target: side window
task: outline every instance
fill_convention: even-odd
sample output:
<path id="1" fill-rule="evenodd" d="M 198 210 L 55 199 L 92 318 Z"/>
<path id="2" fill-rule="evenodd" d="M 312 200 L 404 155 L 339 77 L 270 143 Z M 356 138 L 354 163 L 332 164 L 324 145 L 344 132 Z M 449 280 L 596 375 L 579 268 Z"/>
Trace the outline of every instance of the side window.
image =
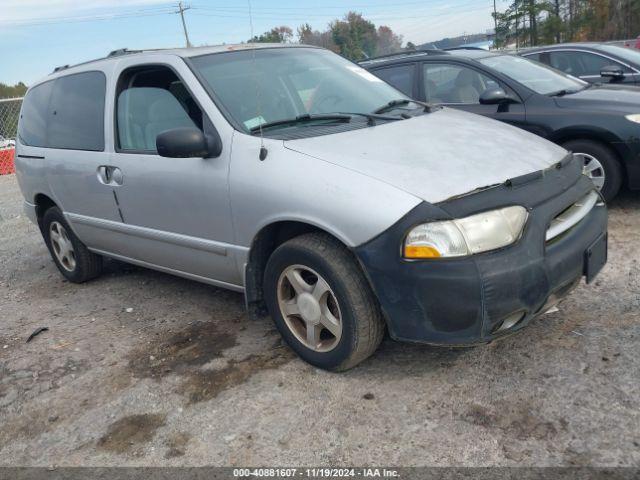
<path id="1" fill-rule="evenodd" d="M 542 54 L 538 53 L 532 53 L 534 54 L 530 54 L 522 55 L 526 58 L 531 60 L 540 62 L 541 60 L 540 55 Z"/>
<path id="2" fill-rule="evenodd" d="M 621 67 L 626 74 L 631 70 L 614 61 L 600 55 L 586 52 L 568 51 L 554 51 L 549 53 L 550 63 L 551 66 L 574 76 L 599 76 L 602 68 L 613 64 Z"/>
<path id="3" fill-rule="evenodd" d="M 156 152 L 156 136 L 167 130 L 183 127 L 193 127 L 203 130 L 203 113 L 182 82 L 171 69 L 163 67 L 128 70 L 121 76 L 118 88 L 116 109 L 117 133 L 117 142 L 119 149 L 126 151 L 142 151 L 152 153 Z"/>
<path id="4" fill-rule="evenodd" d="M 53 88 L 50 107 L 51 112 L 48 136 L 48 147 L 53 148 L 95 151 L 104 151 L 104 113 L 106 82 L 106 76 L 100 72 L 87 72 L 58 78 L 55 82 Z"/>
<path id="5" fill-rule="evenodd" d="M 374 74 L 399 90 L 409 97 L 413 97 L 413 89 L 415 74 L 415 64 L 405 64 L 407 65 L 402 65 L 374 70 Z"/>
<path id="6" fill-rule="evenodd" d="M 30 89 L 24 100 L 21 112 L 18 131 L 18 136 L 22 144 L 35 147 L 47 147 L 47 123 L 50 100 L 54 82 L 50 81 Z"/>
<path id="7" fill-rule="evenodd" d="M 497 88 L 501 86 L 489 77 L 471 68 L 459 65 L 440 63 L 423 63 L 425 97 L 428 102 L 435 103 L 470 104 L 478 104 L 480 95 L 489 88 Z"/>

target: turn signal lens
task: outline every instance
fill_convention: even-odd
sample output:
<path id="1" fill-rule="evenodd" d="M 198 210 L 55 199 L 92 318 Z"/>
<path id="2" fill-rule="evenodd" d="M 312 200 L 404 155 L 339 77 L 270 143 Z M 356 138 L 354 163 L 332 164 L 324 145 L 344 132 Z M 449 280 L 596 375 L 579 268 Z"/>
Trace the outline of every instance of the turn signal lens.
<path id="1" fill-rule="evenodd" d="M 454 257 L 468 255 L 468 251 L 466 243 L 458 227 L 452 221 L 445 221 L 441 222 L 435 222 L 419 225 L 409 232 L 405 241 L 404 250 L 404 254 L 405 258 L 417 259 L 422 258 Z"/>
<path id="2" fill-rule="evenodd" d="M 405 247 L 405 258 L 435 258 L 442 257 L 440 253 L 435 247 L 426 245 L 409 245 Z"/>

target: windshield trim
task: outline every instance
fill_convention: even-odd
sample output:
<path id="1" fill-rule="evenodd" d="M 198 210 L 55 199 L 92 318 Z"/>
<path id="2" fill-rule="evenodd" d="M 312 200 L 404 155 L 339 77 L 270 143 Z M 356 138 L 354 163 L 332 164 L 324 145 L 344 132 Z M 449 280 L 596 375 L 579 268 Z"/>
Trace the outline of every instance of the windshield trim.
<path id="1" fill-rule="evenodd" d="M 487 68 L 503 77 L 508 79 L 529 92 L 533 93 L 533 94 L 546 96 L 554 92 L 541 93 L 521 82 L 512 76 L 502 72 L 493 66 L 484 63 L 484 60 L 488 60 L 500 57 L 508 57 L 516 59 L 522 59 L 544 68 L 562 78 L 569 79 L 576 82 L 577 86 L 587 87 L 590 83 L 559 71 L 541 62 L 528 58 L 524 57 L 524 55 L 516 55 L 505 53 L 501 54 L 495 54 L 478 59 L 476 60 L 485 68 Z"/>

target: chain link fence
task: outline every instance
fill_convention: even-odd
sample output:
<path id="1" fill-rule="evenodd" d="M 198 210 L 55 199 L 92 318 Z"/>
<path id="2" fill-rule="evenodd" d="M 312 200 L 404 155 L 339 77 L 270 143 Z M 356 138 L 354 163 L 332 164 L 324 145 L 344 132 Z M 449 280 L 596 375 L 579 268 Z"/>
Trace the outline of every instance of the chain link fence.
<path id="1" fill-rule="evenodd" d="M 14 160 L 15 140 L 17 133 L 17 128 L 20 110 L 23 98 L 13 98 L 11 99 L 0 99 L 0 175 L 4 175 L 14 173 Z"/>

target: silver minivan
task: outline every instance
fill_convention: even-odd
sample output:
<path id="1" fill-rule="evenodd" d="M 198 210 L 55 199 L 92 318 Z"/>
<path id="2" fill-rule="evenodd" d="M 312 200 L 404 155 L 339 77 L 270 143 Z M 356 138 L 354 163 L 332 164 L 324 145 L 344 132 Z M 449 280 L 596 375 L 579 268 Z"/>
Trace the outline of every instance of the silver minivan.
<path id="1" fill-rule="evenodd" d="M 271 316 L 287 343 L 306 361 L 323 369 L 344 371 L 374 353 L 387 330 L 393 339 L 444 345 L 482 344 L 519 330 L 566 295 L 584 276 L 589 283 L 607 261 L 607 212 L 600 195 L 569 152 L 530 133 L 475 115 L 415 102 L 360 67 L 324 49 L 303 46 L 243 45 L 170 50 L 112 52 L 108 57 L 72 67 L 62 67 L 29 89 L 21 110 L 15 165 L 28 216 L 38 225 L 60 273 L 74 283 L 98 277 L 105 256 L 244 293 L 251 314 Z"/>

